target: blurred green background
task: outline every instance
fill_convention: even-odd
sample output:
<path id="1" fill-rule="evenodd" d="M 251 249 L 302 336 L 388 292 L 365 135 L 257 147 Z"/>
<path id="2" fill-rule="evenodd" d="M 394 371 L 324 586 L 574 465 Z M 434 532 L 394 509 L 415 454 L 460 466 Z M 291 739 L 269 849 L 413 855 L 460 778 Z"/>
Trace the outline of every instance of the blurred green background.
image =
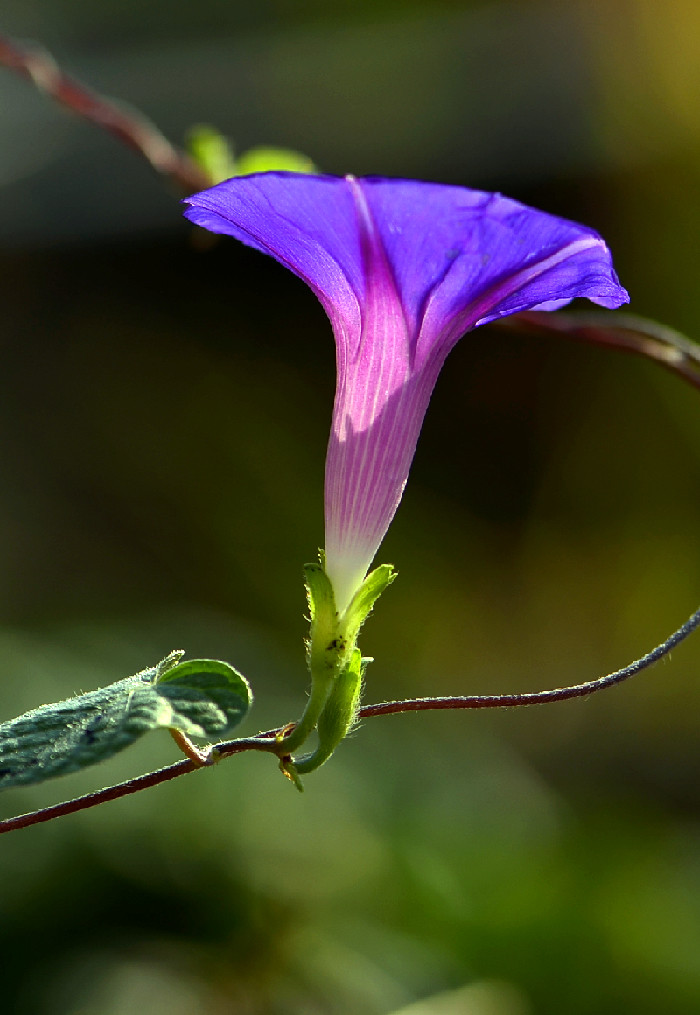
<path id="1" fill-rule="evenodd" d="M 0 966 L 6 1015 L 390 1015 L 687 1015 L 700 1009 L 700 767 L 696 636 L 655 669 L 595 699 L 520 711 L 395 716 L 368 721 L 298 797 L 267 757 L 247 755 L 169 785 L 0 839 Z M 304 701 L 302 564 L 322 541 L 322 475 L 333 388 L 333 343 L 325 315 L 302 284 L 274 263 L 228 241 L 200 250 L 170 190 L 129 150 L 44 100 L 27 82 L 0 70 L 2 366 L 0 373 L 0 715 L 9 718 L 40 703 L 116 680 L 176 649 L 230 660 L 249 676 L 258 699 L 245 733 L 293 719 Z M 152 117 L 176 141 L 196 122 L 214 122 L 241 150 L 262 143 L 300 148 L 326 171 L 415 176 L 493 189 L 598 228 L 608 240 L 634 309 L 700 337 L 700 10 L 694 0 L 391 2 L 116 0 L 4 0 L 4 32 L 45 44 L 68 71 Z M 621 666 L 662 640 L 700 600 L 700 417 L 697 393 L 652 365 L 611 352 L 491 328 L 468 336 L 453 353 L 435 392 L 405 498 L 380 554 L 401 573 L 363 634 L 363 650 L 374 655 L 365 700 L 432 694 L 527 690 L 581 681 Z M 176 760 L 168 736 L 155 734 L 100 768 L 4 796 L 4 816 L 62 799 Z"/>

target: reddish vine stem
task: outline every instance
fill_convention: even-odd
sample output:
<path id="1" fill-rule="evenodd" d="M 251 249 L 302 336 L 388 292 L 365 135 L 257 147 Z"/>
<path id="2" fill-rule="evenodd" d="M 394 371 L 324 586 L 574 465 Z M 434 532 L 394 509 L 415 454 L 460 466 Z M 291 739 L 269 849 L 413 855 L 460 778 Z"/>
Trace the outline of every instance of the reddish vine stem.
<path id="1" fill-rule="evenodd" d="M 154 124 L 140 113 L 123 104 L 97 94 L 75 79 L 63 72 L 51 55 L 41 47 L 22 44 L 0 35 L 0 64 L 28 79 L 41 91 L 58 103 L 111 134 L 144 157 L 159 174 L 170 177 L 186 195 L 211 185 L 211 181 L 185 152 L 173 146 Z"/>
<path id="2" fill-rule="evenodd" d="M 617 311 L 612 319 L 603 310 L 597 313 L 528 311 L 494 323 L 501 327 L 531 330 L 560 335 L 579 341 L 635 354 L 653 360 L 700 390 L 700 347 L 675 330 L 650 320 Z"/>
<path id="3" fill-rule="evenodd" d="M 203 766 L 189 759 L 185 759 L 166 767 L 83 796 L 0 821 L 0 834 L 44 822 L 101 804 L 143 790 L 208 766 Z M 277 730 L 273 730 L 253 738 L 241 739 L 216 746 L 218 757 L 230 756 L 249 750 L 270 750 L 270 745 L 264 745 L 264 738 L 273 737 Z"/>
<path id="4" fill-rule="evenodd" d="M 666 655 L 700 625 L 700 607 L 687 621 L 663 642 L 641 658 L 618 670 L 599 678 L 578 685 L 541 691 L 517 694 L 435 697 L 386 702 L 363 706 L 358 714 L 360 719 L 403 712 L 451 709 L 457 710 L 468 709 L 519 707 L 548 703 L 586 696 L 623 681 L 652 665 Z M 16 830 L 90 808 L 162 783 L 210 765 L 223 758 L 251 750 L 279 754 L 283 747 L 276 738 L 290 727 L 281 727 L 261 733 L 254 737 L 224 742 L 214 746 L 211 761 L 203 766 L 188 759 L 147 774 L 78 798 L 0 821 L 0 834 Z"/>
<path id="5" fill-rule="evenodd" d="M 429 698 L 380 703 L 363 707 L 359 715 L 364 718 L 401 712 L 436 709 L 463 708 L 467 709 L 517 707 L 550 703 L 588 696 L 598 691 L 622 682 L 658 661 L 665 656 L 700 625 L 700 607 L 690 618 L 667 639 L 641 658 L 616 671 L 599 678 L 576 685 L 534 692 L 504 694 Z"/>

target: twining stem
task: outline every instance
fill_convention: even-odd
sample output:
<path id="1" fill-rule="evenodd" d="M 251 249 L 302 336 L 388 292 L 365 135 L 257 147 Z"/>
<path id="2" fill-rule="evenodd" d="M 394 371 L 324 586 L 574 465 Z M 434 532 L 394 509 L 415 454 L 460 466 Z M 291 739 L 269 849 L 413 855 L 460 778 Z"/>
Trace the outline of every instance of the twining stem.
<path id="1" fill-rule="evenodd" d="M 380 703 L 363 707 L 359 713 L 362 718 L 411 711 L 459 708 L 469 709 L 519 707 L 550 703 L 584 697 L 619 683 L 654 664 L 664 657 L 700 625 L 700 607 L 686 622 L 662 643 L 645 655 L 622 668 L 604 676 L 576 685 L 534 692 L 486 695 L 443 697 L 415 699 Z"/>
<path id="2" fill-rule="evenodd" d="M 201 770 L 203 766 L 187 759 L 113 786 L 67 801 L 0 821 L 0 834 L 47 821 L 110 801 L 162 783 L 191 772 Z M 275 736 L 280 730 L 271 730 L 251 738 L 242 738 L 235 741 L 214 745 L 220 757 L 227 757 L 250 750 L 257 750 L 275 753 Z"/>
<path id="3" fill-rule="evenodd" d="M 28 79 L 50 98 L 111 134 L 144 157 L 157 172 L 172 179 L 185 196 L 211 185 L 211 180 L 185 152 L 173 146 L 151 121 L 130 107 L 97 94 L 64 72 L 49 53 L 41 47 L 24 45 L 0 35 L 0 63 Z"/>
<path id="4" fill-rule="evenodd" d="M 403 712 L 443 709 L 470 709 L 519 707 L 548 703 L 586 696 L 622 682 L 657 662 L 690 635 L 700 624 L 700 607 L 671 636 L 639 659 L 620 669 L 596 679 L 573 686 L 519 694 L 458 696 L 413 699 L 363 706 L 357 714 L 360 719 Z M 159 770 L 78 798 L 0 821 L 0 834 L 47 821 L 119 798 L 159 784 L 201 768 L 191 760 L 183 760 Z M 256 737 L 239 739 L 214 745 L 219 758 L 223 758 L 251 750 L 279 754 L 279 737 L 286 727 L 261 732 Z"/>
<path id="5" fill-rule="evenodd" d="M 700 390 L 700 346 L 673 329 L 653 321 L 630 314 L 615 312 L 614 316 L 604 311 L 592 312 L 558 312 L 529 311 L 520 313 L 493 323 L 492 327 L 543 332 L 549 334 L 563 335 L 574 340 L 643 356 L 656 362 Z"/>

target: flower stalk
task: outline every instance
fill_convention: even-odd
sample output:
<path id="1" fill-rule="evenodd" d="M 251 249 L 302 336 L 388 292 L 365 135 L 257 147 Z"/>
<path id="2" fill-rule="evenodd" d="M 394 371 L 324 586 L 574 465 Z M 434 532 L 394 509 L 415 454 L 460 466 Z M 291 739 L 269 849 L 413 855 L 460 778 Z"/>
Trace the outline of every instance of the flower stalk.
<path id="1" fill-rule="evenodd" d="M 292 763 L 297 772 L 310 772 L 327 760 L 355 722 L 358 707 L 363 676 L 370 659 L 362 657 L 357 642 L 360 630 L 380 595 L 394 579 L 396 573 L 390 565 L 382 565 L 368 575 L 343 613 L 337 611 L 333 587 L 324 568 L 323 563 L 306 565 L 304 571 L 311 630 L 307 642 L 307 664 L 311 679 L 310 695 L 302 715 L 291 731 L 278 740 L 278 752 L 282 758 L 290 756 L 304 744 L 314 730 L 318 730 L 319 742 L 317 750 Z"/>
<path id="2" fill-rule="evenodd" d="M 379 595 L 395 576 L 389 565 L 367 573 L 401 500 L 432 391 L 449 352 L 464 334 L 479 326 L 522 311 L 557 309 L 582 296 L 605 308 L 616 308 L 629 300 L 613 269 L 610 253 L 601 237 L 589 228 L 524 206 L 498 194 L 414 181 L 273 172 L 234 178 L 187 199 L 186 218 L 213 232 L 227 234 L 277 260 L 301 277 L 316 294 L 330 318 L 336 344 L 336 390 L 325 469 L 325 549 L 321 565 L 307 565 L 306 580 L 312 626 L 306 652 L 312 690 L 298 724 L 277 742 L 284 772 L 294 780 L 326 761 L 355 720 L 365 665 L 357 645 L 358 631 Z M 319 735 L 318 749 L 295 762 L 292 757 L 316 728 Z"/>
<path id="3" fill-rule="evenodd" d="M 326 462 L 325 487 L 325 570 L 332 584 L 338 611 L 343 615 L 363 581 L 401 500 L 432 391 L 449 352 L 464 334 L 484 324 L 525 310 L 555 310 L 579 296 L 613 309 L 629 300 L 613 269 L 610 254 L 602 238 L 587 227 L 527 207 L 497 194 L 417 181 L 311 175 L 273 172 L 234 178 L 187 199 L 186 217 L 208 230 L 229 235 L 274 258 L 301 277 L 316 294 L 330 318 L 336 344 L 337 383 Z"/>

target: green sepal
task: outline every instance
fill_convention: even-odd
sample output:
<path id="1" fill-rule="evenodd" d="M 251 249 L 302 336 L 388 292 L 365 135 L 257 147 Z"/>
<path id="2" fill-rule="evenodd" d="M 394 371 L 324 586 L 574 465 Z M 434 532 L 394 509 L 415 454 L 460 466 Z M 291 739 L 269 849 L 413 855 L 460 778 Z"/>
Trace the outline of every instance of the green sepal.
<path id="1" fill-rule="evenodd" d="M 352 723 L 364 668 L 356 641 L 361 627 L 380 595 L 394 579 L 395 573 L 392 565 L 382 565 L 368 575 L 353 597 L 342 617 L 338 616 L 333 589 L 324 567 L 324 557 L 320 553 L 320 564 L 306 564 L 304 570 L 311 626 L 306 646 L 307 662 L 311 677 L 311 692 L 302 716 L 283 741 L 289 755 L 301 747 L 312 731 L 320 722 L 329 702 L 334 701 L 324 721 L 323 745 L 317 752 L 303 759 L 304 771 L 309 771 L 328 758 Z"/>
<path id="2" fill-rule="evenodd" d="M 360 628 L 367 618 L 377 600 L 385 590 L 394 580 L 397 574 L 392 565 L 381 565 L 369 574 L 355 593 L 341 620 L 341 628 L 342 634 L 349 645 L 354 645 L 358 636 Z"/>
<path id="3" fill-rule="evenodd" d="M 324 677 L 331 678 L 339 668 L 348 645 L 347 640 L 341 636 L 338 626 L 338 619 L 333 588 L 321 564 L 312 563 L 304 565 L 304 576 L 310 619 L 310 632 L 307 644 L 307 663 L 313 678 Z"/>
<path id="4" fill-rule="evenodd" d="M 181 652 L 172 653 L 157 665 L 113 684 L 61 702 L 45 705 L 0 725 L 0 789 L 39 782 L 88 767 L 114 755 L 151 730 L 159 728 L 177 729 L 188 736 L 217 739 L 227 735 L 245 716 L 252 701 L 252 693 L 246 680 L 227 663 L 211 660 L 193 660 L 178 664 Z"/>
<path id="5" fill-rule="evenodd" d="M 312 624 L 321 616 L 327 614 L 336 615 L 335 599 L 332 587 L 321 563 L 310 563 L 304 565 L 304 580 L 309 610 L 309 618 Z"/>

